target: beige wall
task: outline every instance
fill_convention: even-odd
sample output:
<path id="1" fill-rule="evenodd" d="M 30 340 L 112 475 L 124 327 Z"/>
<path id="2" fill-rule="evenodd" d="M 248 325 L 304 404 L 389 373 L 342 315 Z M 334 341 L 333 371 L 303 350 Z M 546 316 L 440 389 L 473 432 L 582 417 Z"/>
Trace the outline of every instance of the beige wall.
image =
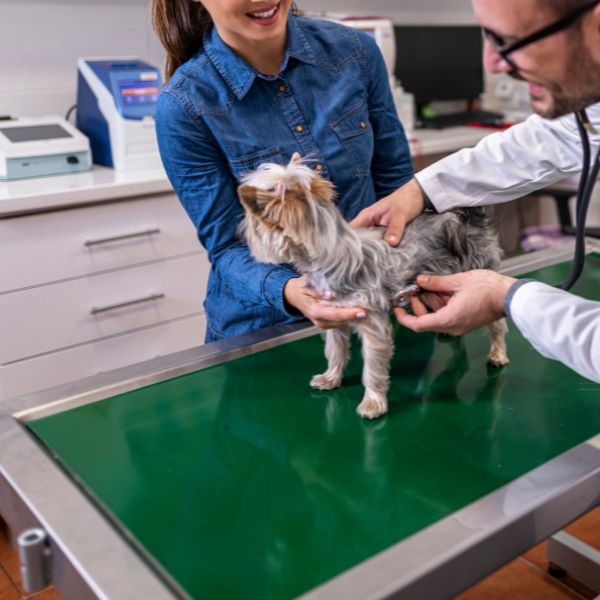
<path id="1" fill-rule="evenodd" d="M 149 25 L 147 0 L 0 0 L 0 115 L 7 114 L 15 116 L 38 116 L 51 113 L 64 115 L 75 100 L 77 58 L 84 56 L 139 56 L 157 64 L 163 64 L 162 53 Z"/>

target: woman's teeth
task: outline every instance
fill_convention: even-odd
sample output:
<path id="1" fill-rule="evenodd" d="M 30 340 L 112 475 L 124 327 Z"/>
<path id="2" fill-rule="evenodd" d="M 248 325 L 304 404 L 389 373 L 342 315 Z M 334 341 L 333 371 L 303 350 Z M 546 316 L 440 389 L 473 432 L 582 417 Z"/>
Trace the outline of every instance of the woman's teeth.
<path id="1" fill-rule="evenodd" d="M 269 18 L 273 16 L 278 6 L 274 6 L 273 8 L 267 11 L 259 13 L 250 13 L 251 16 L 257 18 L 262 18 L 264 19 Z"/>

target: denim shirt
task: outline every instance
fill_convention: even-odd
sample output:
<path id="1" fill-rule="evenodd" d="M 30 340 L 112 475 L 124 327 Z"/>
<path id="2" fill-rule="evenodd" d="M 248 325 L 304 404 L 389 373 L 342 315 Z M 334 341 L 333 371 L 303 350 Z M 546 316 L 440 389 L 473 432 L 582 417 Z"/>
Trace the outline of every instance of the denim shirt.
<path id="1" fill-rule="evenodd" d="M 304 317 L 284 303 L 283 289 L 288 280 L 299 275 L 289 266 L 257 263 L 236 231 L 244 213 L 235 191 L 243 175 L 265 162 L 287 163 L 295 151 L 311 159 L 310 165 L 333 182 L 337 190 L 337 206 L 348 221 L 376 200 L 388 194 L 411 178 L 413 171 L 407 140 L 396 113 L 384 60 L 374 40 L 365 33 L 335 23 L 289 15 L 287 29 L 286 48 L 278 76 L 263 75 L 232 51 L 220 38 L 214 26 L 206 33 L 200 51 L 176 71 L 160 94 L 155 117 L 160 152 L 169 180 L 198 232 L 199 240 L 207 250 L 211 268 L 204 306 L 207 318 L 207 342 L 279 323 L 296 321 Z"/>

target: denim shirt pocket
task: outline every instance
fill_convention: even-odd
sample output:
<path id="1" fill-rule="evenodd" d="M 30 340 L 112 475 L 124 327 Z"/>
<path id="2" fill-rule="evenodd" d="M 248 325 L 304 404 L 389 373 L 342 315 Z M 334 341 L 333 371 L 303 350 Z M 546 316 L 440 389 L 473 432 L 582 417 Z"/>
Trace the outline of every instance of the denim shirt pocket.
<path id="1" fill-rule="evenodd" d="M 371 163 L 374 147 L 374 141 L 372 128 L 369 120 L 367 103 L 365 102 L 348 111 L 330 125 L 339 139 L 348 157 L 354 171 L 356 175 L 365 176 L 370 174 Z"/>
<path id="2" fill-rule="evenodd" d="M 231 158 L 229 162 L 233 173 L 238 182 L 246 175 L 255 170 L 260 164 L 268 162 L 271 163 L 284 164 L 282 153 L 280 152 L 279 148 L 274 147 L 246 154 L 237 158 Z"/>

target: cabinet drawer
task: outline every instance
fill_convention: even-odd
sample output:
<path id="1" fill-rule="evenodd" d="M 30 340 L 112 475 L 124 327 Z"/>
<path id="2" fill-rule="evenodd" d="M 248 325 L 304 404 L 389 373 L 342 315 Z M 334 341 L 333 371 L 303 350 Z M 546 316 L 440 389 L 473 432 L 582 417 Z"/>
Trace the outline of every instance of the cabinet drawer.
<path id="1" fill-rule="evenodd" d="M 6 363 L 152 325 L 200 312 L 205 294 L 208 265 L 205 255 L 193 254 L 187 256 L 136 267 L 0 295 L 0 329 L 2 336 L 0 347 L 0 364 Z"/>
<path id="2" fill-rule="evenodd" d="M 194 316 L 160 325 L 132 333 L 120 335 L 104 340 L 26 360 L 0 367 L 0 400 L 23 395 L 129 365 L 203 344 L 205 332 L 205 318 L 203 314 Z"/>
<path id="3" fill-rule="evenodd" d="M 169 257 L 196 251 L 203 251 L 193 225 L 173 193 L 138 199 L 0 220 L 0 292 L 19 289 Z"/>

